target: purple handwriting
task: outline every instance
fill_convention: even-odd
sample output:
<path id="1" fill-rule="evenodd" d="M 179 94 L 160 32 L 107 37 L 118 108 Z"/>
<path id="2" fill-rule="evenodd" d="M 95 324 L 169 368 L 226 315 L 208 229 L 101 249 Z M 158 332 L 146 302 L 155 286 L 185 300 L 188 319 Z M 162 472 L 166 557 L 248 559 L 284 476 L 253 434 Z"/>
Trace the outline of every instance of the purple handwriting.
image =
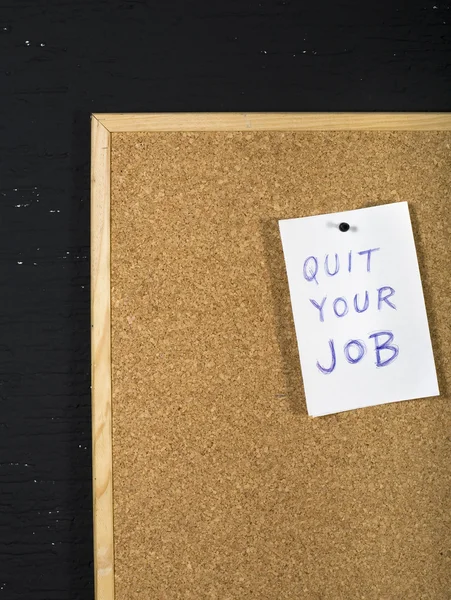
<path id="1" fill-rule="evenodd" d="M 384 367 L 392 363 L 397 357 L 399 353 L 399 349 L 397 345 L 393 344 L 394 336 L 391 331 L 379 331 L 369 335 L 369 339 L 373 339 L 375 346 L 375 364 L 377 368 Z M 365 344 L 362 340 L 352 339 L 345 344 L 343 348 L 344 356 L 348 363 L 352 364 L 356 364 L 360 362 L 366 353 L 367 349 Z M 327 364 L 321 364 L 318 360 L 316 364 L 319 371 L 324 374 L 331 374 L 335 369 L 337 362 L 334 339 L 328 341 L 330 355 Z"/>
<path id="2" fill-rule="evenodd" d="M 385 310 L 396 310 L 396 305 L 394 301 L 395 289 L 391 286 L 385 285 L 372 292 L 366 290 L 357 293 L 349 298 L 342 296 L 330 299 L 325 295 L 308 298 L 320 322 L 325 324 L 326 318 L 343 318 L 351 311 L 359 314 L 364 313 L 373 307 L 378 311 Z M 373 254 L 380 251 L 379 247 L 355 252 L 349 251 L 346 257 L 346 267 L 342 268 L 338 254 L 331 255 L 327 254 L 322 260 L 313 255 L 306 258 L 303 267 L 303 276 L 306 281 L 314 284 L 313 289 L 319 286 L 329 278 L 337 276 L 341 271 L 348 274 L 357 273 L 370 273 L 373 265 Z M 374 343 L 375 364 L 377 368 L 384 367 L 391 364 L 397 357 L 399 353 L 399 347 L 393 343 L 394 335 L 389 329 L 373 333 L 368 336 Z M 351 339 L 343 347 L 344 358 L 350 364 L 358 364 L 363 358 L 367 352 L 367 345 L 361 339 Z M 336 367 L 337 357 L 334 339 L 328 339 L 328 358 L 323 362 L 317 361 L 316 365 L 319 371 L 326 375 L 333 373 Z"/>

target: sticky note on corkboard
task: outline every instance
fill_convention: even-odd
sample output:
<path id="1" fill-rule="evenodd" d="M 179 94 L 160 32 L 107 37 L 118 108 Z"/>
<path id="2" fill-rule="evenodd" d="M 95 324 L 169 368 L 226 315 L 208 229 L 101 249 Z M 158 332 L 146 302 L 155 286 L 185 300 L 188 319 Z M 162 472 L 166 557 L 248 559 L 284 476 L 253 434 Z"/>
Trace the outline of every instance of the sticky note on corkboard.
<path id="1" fill-rule="evenodd" d="M 336 213 L 283 220 L 279 221 L 299 350 L 307 407 L 310 415 L 317 416 L 379 404 L 438 395 L 438 384 L 417 258 L 407 201 Z"/>
<path id="2" fill-rule="evenodd" d="M 295 599 L 446 600 L 451 588 L 450 422 L 451 338 L 449 323 L 451 308 L 448 193 L 451 185 L 450 132 L 438 131 L 245 131 L 112 132 L 111 145 L 111 292 L 114 555 L 115 600 L 143 599 L 291 600 Z M 288 285 L 277 221 L 405 201 L 409 202 L 433 344 L 441 397 L 368 407 L 314 419 L 307 415 Z"/>

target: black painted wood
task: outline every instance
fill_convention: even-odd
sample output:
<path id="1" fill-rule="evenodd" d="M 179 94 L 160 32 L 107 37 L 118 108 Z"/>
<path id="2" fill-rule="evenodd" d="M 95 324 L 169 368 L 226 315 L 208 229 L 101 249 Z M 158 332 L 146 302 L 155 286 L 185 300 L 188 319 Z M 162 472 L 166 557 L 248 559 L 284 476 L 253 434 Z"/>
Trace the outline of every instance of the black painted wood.
<path id="1" fill-rule="evenodd" d="M 91 503 L 89 295 L 89 120 L 90 112 L 177 111 L 440 111 L 451 108 L 450 2 L 421 0 L 364 3 L 355 1 L 233 0 L 213 2 L 122 0 L 0 0 L 0 96 L 1 199 L 0 428 L 0 599 L 56 600 L 93 598 Z"/>

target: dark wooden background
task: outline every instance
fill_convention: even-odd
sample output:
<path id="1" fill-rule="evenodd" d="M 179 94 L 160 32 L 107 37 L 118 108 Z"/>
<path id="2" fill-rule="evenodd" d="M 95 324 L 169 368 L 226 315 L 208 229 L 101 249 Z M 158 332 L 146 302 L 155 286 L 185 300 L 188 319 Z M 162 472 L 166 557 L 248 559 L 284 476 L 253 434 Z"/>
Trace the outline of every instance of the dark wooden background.
<path id="1" fill-rule="evenodd" d="M 0 368 L 0 599 L 52 600 L 93 599 L 90 397 L 89 188 L 90 112 L 179 111 L 445 111 L 451 108 L 451 9 L 448 1 L 412 0 L 367 3 L 354 0 L 230 0 L 218 2 L 121 0 L 0 0 L 0 37 L 1 259 Z"/>

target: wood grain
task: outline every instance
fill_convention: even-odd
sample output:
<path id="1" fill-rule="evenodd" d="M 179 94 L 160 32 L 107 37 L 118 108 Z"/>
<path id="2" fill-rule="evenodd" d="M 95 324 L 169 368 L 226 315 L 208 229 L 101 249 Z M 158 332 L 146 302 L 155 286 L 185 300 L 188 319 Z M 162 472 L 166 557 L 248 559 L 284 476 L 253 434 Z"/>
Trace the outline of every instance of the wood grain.
<path id="1" fill-rule="evenodd" d="M 94 522 L 94 556 L 96 597 L 100 600 L 112 600 L 114 596 L 112 473 L 111 386 L 111 335 L 110 312 L 110 170 L 111 134 L 96 118 L 92 118 L 91 223 L 91 254 L 92 374 L 92 420 L 93 442 L 93 500 Z"/>
<path id="2" fill-rule="evenodd" d="M 110 132 L 181 131 L 206 131 L 210 130 L 225 131 L 254 130 L 288 130 L 292 131 L 307 130 L 380 130 L 451 130 L 451 117 L 449 113 L 171 113 L 149 113 L 127 114 L 118 113 L 116 114 L 96 114 L 95 116 Z"/>

